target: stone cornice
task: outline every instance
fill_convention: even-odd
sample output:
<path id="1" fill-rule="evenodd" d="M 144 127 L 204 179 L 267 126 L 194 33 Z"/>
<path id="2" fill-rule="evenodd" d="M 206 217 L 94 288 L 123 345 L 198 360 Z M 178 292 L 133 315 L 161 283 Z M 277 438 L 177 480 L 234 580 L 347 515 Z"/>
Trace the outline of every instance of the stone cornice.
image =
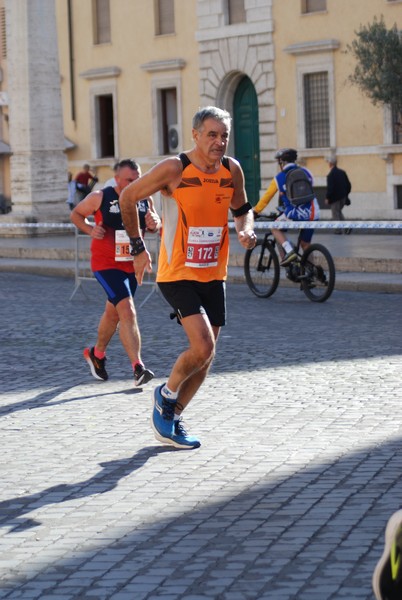
<path id="1" fill-rule="evenodd" d="M 75 142 L 71 141 L 70 139 L 65 136 L 64 137 L 64 150 L 66 151 L 74 149 L 77 147 Z"/>
<path id="2" fill-rule="evenodd" d="M 402 150 L 402 145 L 400 144 L 386 144 L 388 145 L 383 145 L 379 146 L 379 154 L 381 158 L 387 162 L 392 162 L 393 158 L 393 155 L 400 154 Z"/>
<path id="3" fill-rule="evenodd" d="M 184 68 L 186 64 L 186 60 L 179 58 L 174 59 L 170 59 L 154 61 L 141 65 L 141 69 L 148 72 L 169 71 L 176 70 L 180 70 Z"/>
<path id="4" fill-rule="evenodd" d="M 228 38 L 264 34 L 272 34 L 272 21 L 263 20 L 259 22 L 226 26 L 219 28 L 200 29 L 196 31 L 195 37 L 196 41 L 201 42 L 216 40 L 220 40 Z"/>
<path id="5" fill-rule="evenodd" d="M 0 140 L 0 154 L 3 155 L 3 154 L 7 155 L 12 154 L 12 152 L 9 144 L 5 142 L 2 140 Z"/>
<path id="6" fill-rule="evenodd" d="M 80 72 L 80 77 L 90 80 L 95 79 L 102 79 L 106 78 L 117 77 L 120 75 L 121 71 L 120 67 L 114 66 L 106 67 L 90 69 L 81 73 Z"/>
<path id="7" fill-rule="evenodd" d="M 294 55 L 300 55 L 309 53 L 330 51 L 334 51 L 340 48 L 340 44 L 339 40 L 333 39 L 320 40 L 304 42 L 293 44 L 284 48 L 284 52 Z"/>

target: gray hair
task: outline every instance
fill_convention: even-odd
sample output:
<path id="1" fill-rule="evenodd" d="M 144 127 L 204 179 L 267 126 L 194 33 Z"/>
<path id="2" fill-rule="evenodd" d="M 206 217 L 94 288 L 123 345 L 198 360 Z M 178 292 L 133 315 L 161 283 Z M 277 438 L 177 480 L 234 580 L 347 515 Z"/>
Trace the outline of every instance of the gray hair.
<path id="1" fill-rule="evenodd" d="M 117 172 L 122 168 L 128 167 L 129 168 L 134 171 L 137 171 L 140 176 L 141 174 L 141 170 L 139 164 L 133 159 L 123 159 L 118 163 Z"/>
<path id="2" fill-rule="evenodd" d="M 208 106 L 201 109 L 195 114 L 193 118 L 192 125 L 193 129 L 199 130 L 202 126 L 205 120 L 211 118 L 221 122 L 227 121 L 230 130 L 231 120 L 231 116 L 229 112 L 223 109 L 213 106 Z"/>

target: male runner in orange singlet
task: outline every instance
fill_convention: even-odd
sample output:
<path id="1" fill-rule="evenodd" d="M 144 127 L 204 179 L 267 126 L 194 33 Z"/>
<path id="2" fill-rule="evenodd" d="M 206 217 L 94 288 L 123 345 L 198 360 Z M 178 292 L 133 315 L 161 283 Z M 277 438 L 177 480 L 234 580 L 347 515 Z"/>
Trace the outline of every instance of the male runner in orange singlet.
<path id="1" fill-rule="evenodd" d="M 141 284 L 144 272 L 152 270 L 151 258 L 142 238 L 137 213 L 137 204 L 141 199 L 160 191 L 162 195 L 163 209 L 162 238 L 158 265 L 157 282 L 162 293 L 173 308 L 187 335 L 189 346 L 178 356 L 167 382 L 155 389 L 151 424 L 157 439 L 179 448 L 198 448 L 201 441 L 186 432 L 180 415 L 204 381 L 214 356 L 218 334 L 226 319 L 225 284 L 227 273 L 229 243 L 228 210 L 232 210 L 239 241 L 245 249 L 253 248 L 257 242 L 253 228 L 253 213 L 245 192 L 243 171 L 238 161 L 225 155 L 230 132 L 231 118 L 229 113 L 212 105 L 197 112 L 193 118 L 192 131 L 194 146 L 190 151 L 162 160 L 147 173 L 123 190 L 120 201 L 124 225 L 130 238 L 137 280 Z"/>

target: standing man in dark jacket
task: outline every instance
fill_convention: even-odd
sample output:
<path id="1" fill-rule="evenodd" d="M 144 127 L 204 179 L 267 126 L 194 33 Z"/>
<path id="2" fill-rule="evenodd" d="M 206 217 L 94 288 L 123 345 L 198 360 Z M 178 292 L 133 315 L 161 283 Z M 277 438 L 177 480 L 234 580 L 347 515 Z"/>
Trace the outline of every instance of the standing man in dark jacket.
<path id="1" fill-rule="evenodd" d="M 330 207 L 333 221 L 343 221 L 344 217 L 342 210 L 344 206 L 350 204 L 348 196 L 351 191 L 351 184 L 346 172 L 344 170 L 337 168 L 337 162 L 335 158 L 330 158 L 328 162 L 330 170 L 327 176 L 327 189 L 325 203 Z M 345 234 L 350 233 L 351 229 L 345 229 Z M 342 230 L 339 230 L 334 233 L 342 234 Z"/>

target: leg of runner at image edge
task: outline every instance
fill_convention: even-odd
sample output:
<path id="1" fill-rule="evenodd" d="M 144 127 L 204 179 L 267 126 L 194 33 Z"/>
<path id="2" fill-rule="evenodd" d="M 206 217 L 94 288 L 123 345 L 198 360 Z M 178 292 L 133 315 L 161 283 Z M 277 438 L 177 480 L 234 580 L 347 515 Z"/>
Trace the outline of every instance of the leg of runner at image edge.
<path id="1" fill-rule="evenodd" d="M 402 509 L 392 515 L 388 521 L 385 533 L 385 544 L 383 553 L 374 570 L 372 581 L 373 590 L 377 600 L 402 600 L 402 594 Z"/>

